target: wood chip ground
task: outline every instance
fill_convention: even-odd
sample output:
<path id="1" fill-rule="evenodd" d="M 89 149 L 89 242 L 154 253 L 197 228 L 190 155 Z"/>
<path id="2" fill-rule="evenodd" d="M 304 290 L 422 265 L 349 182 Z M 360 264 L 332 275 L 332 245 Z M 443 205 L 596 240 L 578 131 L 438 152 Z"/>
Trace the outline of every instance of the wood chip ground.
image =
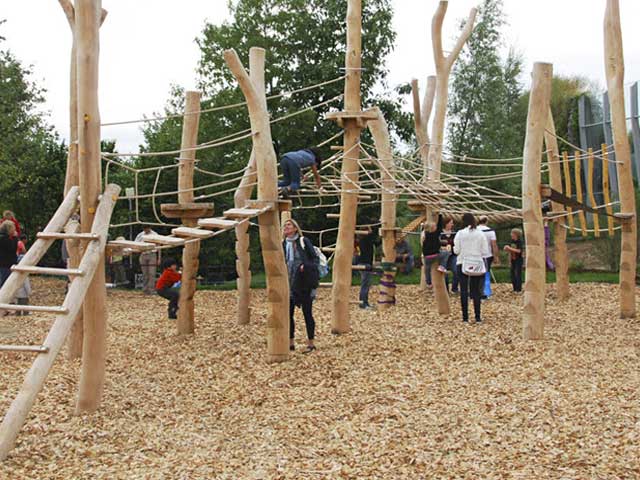
<path id="1" fill-rule="evenodd" d="M 133 292 L 109 290 L 109 340 L 108 371 L 102 408 L 96 415 L 79 417 L 72 415 L 80 363 L 59 357 L 9 459 L 0 465 L 1 479 L 434 479 L 640 479 L 640 321 L 617 318 L 617 285 L 572 284 L 572 300 L 560 305 L 549 290 L 545 341 L 525 343 L 521 338 L 521 297 L 509 292 L 509 285 L 498 285 L 494 297 L 483 305 L 484 325 L 462 324 L 456 296 L 451 318 L 438 317 L 433 299 L 411 286 L 398 287 L 398 306 L 383 316 L 352 306 L 353 333 L 338 337 L 330 335 L 330 292 L 322 290 L 315 306 L 318 351 L 302 355 L 304 324 L 298 312 L 297 350 L 286 364 L 265 364 L 265 292 L 253 291 L 253 324 L 247 327 L 235 325 L 235 292 L 199 291 L 196 296 L 197 333 L 187 338 L 176 337 L 174 324 L 166 318 L 166 300 Z M 49 314 L 0 318 L 0 343 L 40 344 L 49 326 Z M 6 353 L 0 356 L 0 416 L 4 413 L 17 392 L 33 355 Z M 32 304 L 59 304 L 62 298 L 61 282 L 35 279 Z"/>

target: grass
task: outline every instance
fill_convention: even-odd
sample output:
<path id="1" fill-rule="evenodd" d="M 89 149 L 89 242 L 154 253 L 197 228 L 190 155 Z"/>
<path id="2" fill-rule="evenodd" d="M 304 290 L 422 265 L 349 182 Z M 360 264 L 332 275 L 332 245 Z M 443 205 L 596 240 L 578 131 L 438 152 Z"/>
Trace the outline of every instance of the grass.
<path id="1" fill-rule="evenodd" d="M 570 283 L 597 283 L 618 284 L 618 272 L 570 272 Z M 412 285 L 419 284 L 420 278 L 420 269 L 414 269 L 409 275 L 398 274 L 396 278 L 396 283 L 400 285 Z M 236 289 L 236 281 L 234 280 L 214 285 L 201 285 L 197 289 L 224 291 Z M 510 272 L 508 268 L 500 267 L 491 269 L 497 283 L 510 283 Z M 266 288 L 266 281 L 264 272 L 258 272 L 252 275 L 251 289 L 261 289 Z M 547 283 L 555 283 L 555 272 L 547 272 Z M 352 281 L 352 285 L 360 285 L 360 276 L 355 274 Z M 331 274 L 320 280 L 326 282 L 331 282 Z M 372 284 L 377 285 L 380 277 L 376 275 L 373 280 Z M 522 276 L 526 276 L 526 272 Z"/>

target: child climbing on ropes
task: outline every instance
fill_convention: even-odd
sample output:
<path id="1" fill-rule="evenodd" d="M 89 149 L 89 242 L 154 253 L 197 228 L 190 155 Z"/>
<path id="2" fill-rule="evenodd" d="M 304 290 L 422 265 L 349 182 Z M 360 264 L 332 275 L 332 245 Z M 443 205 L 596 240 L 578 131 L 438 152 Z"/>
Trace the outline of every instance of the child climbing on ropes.
<path id="1" fill-rule="evenodd" d="M 179 288 L 174 288 L 175 284 L 181 281 L 181 275 L 178 271 L 178 265 L 176 260 L 172 258 L 168 258 L 163 263 L 163 271 L 155 286 L 157 293 L 162 297 L 169 300 L 168 309 L 168 319 L 177 319 L 177 315 L 179 295 Z"/>
<path id="2" fill-rule="evenodd" d="M 511 280 L 514 292 L 521 292 L 522 288 L 522 271 L 523 267 L 522 242 L 522 230 L 518 228 L 511 229 L 511 241 L 509 245 L 505 245 L 504 250 L 510 253 L 511 273 Z"/>
<path id="3" fill-rule="evenodd" d="M 446 242 L 441 242 L 441 235 L 443 228 L 443 217 L 439 214 L 437 223 L 432 221 L 425 222 L 423 226 L 422 239 L 422 248 L 423 258 L 426 272 L 430 271 L 431 265 L 437 260 L 438 264 L 437 270 L 442 273 L 446 273 L 446 265 L 451 252 L 447 247 Z M 426 279 L 429 280 L 429 274 Z"/>
<path id="4" fill-rule="evenodd" d="M 295 193 L 300 189 L 302 178 L 301 173 L 303 169 L 310 167 L 315 179 L 317 188 L 321 189 L 321 182 L 318 170 L 321 165 L 322 160 L 318 150 L 314 148 L 308 148 L 300 150 L 286 153 L 282 156 L 280 163 L 282 169 L 283 179 L 277 183 L 282 196 L 286 198 L 291 194 Z"/>

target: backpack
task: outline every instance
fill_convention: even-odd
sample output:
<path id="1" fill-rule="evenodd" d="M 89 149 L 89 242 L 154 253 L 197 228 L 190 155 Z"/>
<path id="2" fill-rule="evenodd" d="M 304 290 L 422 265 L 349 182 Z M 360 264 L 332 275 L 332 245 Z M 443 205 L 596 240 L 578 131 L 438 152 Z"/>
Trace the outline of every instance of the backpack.
<path id="1" fill-rule="evenodd" d="M 326 257 L 319 247 L 315 246 L 313 247 L 318 260 L 318 269 L 319 277 L 322 278 L 329 274 L 329 266 L 328 261 Z M 305 246 L 302 236 L 300 239 L 300 245 L 303 250 L 305 250 Z"/>

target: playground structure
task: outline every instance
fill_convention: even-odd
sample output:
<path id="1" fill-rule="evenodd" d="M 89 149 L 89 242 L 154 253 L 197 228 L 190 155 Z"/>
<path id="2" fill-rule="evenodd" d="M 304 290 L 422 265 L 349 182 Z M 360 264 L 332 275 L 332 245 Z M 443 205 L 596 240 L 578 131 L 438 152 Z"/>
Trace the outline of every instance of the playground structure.
<path id="1" fill-rule="evenodd" d="M 328 144 L 343 134 L 343 144 L 321 169 L 328 188 L 324 192 L 302 190 L 301 198 L 340 197 L 337 245 L 323 248 L 333 252 L 332 333 L 342 334 L 350 331 L 349 291 L 351 286 L 353 241 L 358 227 L 356 223 L 358 202 L 380 197 L 381 217 L 380 228 L 383 244 L 383 275 L 379 302 L 382 312 L 395 304 L 395 274 L 396 204 L 405 198 L 420 216 L 404 229 L 410 231 L 438 213 L 458 215 L 467 211 L 493 214 L 496 220 L 524 219 L 527 248 L 523 319 L 525 339 L 542 339 L 544 328 L 545 271 L 542 197 L 551 198 L 553 211 L 547 218 L 554 224 L 559 296 L 569 296 L 565 237 L 577 212 L 582 231 L 586 231 L 580 181 L 576 183 L 577 200 L 572 200 L 568 156 L 561 159 L 549 106 L 552 66 L 547 64 L 535 64 L 527 133 L 522 165 L 518 159 L 475 159 L 449 154 L 443 147 L 449 75 L 456 58 L 472 32 L 476 11 L 472 9 L 465 27 L 452 52 L 445 58 L 442 48 L 442 26 L 448 2 L 441 0 L 433 21 L 432 32 L 437 76 L 429 79 L 422 106 L 416 82 L 413 91 L 418 158 L 394 157 L 384 117 L 376 107 L 363 111 L 360 96 L 361 62 L 361 0 L 349 0 L 347 15 L 347 46 L 344 76 L 332 81 L 345 81 L 344 110 L 326 115 L 344 130 L 322 144 Z M 101 157 L 106 161 L 105 184 L 111 164 L 135 171 L 135 178 L 144 171 L 121 165 L 112 156 L 100 152 L 100 120 L 97 99 L 99 29 L 106 16 L 99 0 L 60 1 L 73 32 L 71 72 L 71 136 L 64 202 L 0 292 L 0 310 L 26 309 L 57 314 L 49 335 L 41 346 L 0 346 L 0 350 L 34 352 L 37 356 L 22 389 L 0 426 L 0 460 L 7 456 L 69 332 L 69 356 L 82 356 L 82 370 L 76 413 L 96 411 L 103 391 L 105 361 L 106 301 L 104 253 L 110 218 L 121 187 L 109 184 L 102 192 Z M 257 217 L 267 281 L 267 362 L 280 362 L 288 359 L 288 281 L 280 239 L 280 217 L 297 206 L 277 198 L 277 162 L 271 139 L 270 121 L 264 84 L 264 49 L 252 48 L 248 74 L 233 49 L 223 54 L 246 99 L 251 129 L 198 145 L 198 123 L 201 110 L 199 92 L 187 92 L 181 148 L 177 152 L 153 152 L 178 156 L 178 204 L 162 204 L 161 211 L 167 218 L 179 218 L 183 226 L 174 226 L 170 235 L 149 235 L 142 242 L 112 241 L 108 247 L 136 251 L 183 247 L 183 280 L 177 329 L 179 334 L 195 333 L 194 296 L 200 242 L 233 229 L 236 233 L 238 281 L 238 324 L 250 323 L 250 276 L 248 252 L 248 222 Z M 595 234 L 601 234 L 596 214 L 606 211 L 608 233 L 616 221 L 622 230 L 620 297 L 621 317 L 635 317 L 636 220 L 629 152 L 624 118 L 622 50 L 617 0 L 608 0 L 605 26 L 607 70 L 612 107 L 617 171 L 620 184 L 620 213 L 613 213 L 613 201 L 595 209 Z M 240 175 L 234 208 L 212 218 L 214 204 L 197 202 L 193 180 L 198 150 L 252 138 L 251 157 Z M 9 303 L 28 273 L 63 274 L 73 278 L 62 307 L 42 306 L 18 307 Z M 523 172 L 511 171 L 490 178 L 457 176 L 442 172 L 442 160 L 479 165 L 495 164 L 508 169 L 523 166 Z M 69 269 L 46 269 L 34 266 L 56 238 L 70 244 L 71 261 Z M 522 209 L 513 206 L 516 198 L 485 185 L 501 175 L 500 179 L 522 176 Z M 449 300 L 442 276 L 433 274 L 438 313 L 449 315 Z M 364 144 L 359 137 L 365 127 L 371 131 L 375 145 Z M 584 154 L 596 158 L 596 152 L 577 152 L 574 159 L 577 170 Z M 80 209 L 80 232 L 68 220 Z M 432 104 L 436 104 L 431 136 L 427 132 Z M 541 186 L 541 172 L 549 171 L 550 186 Z M 608 169 L 607 146 L 597 156 Z M 542 169 L 543 143 L 547 146 L 547 167 Z M 559 164 L 564 166 L 564 194 Z M 155 191 L 147 197 L 154 200 L 160 196 Z M 258 199 L 250 200 L 255 186 Z M 233 183 L 226 179 L 216 183 L 222 185 Z M 590 180 L 587 195 L 593 196 Z M 136 202 L 142 197 L 136 189 Z"/>

